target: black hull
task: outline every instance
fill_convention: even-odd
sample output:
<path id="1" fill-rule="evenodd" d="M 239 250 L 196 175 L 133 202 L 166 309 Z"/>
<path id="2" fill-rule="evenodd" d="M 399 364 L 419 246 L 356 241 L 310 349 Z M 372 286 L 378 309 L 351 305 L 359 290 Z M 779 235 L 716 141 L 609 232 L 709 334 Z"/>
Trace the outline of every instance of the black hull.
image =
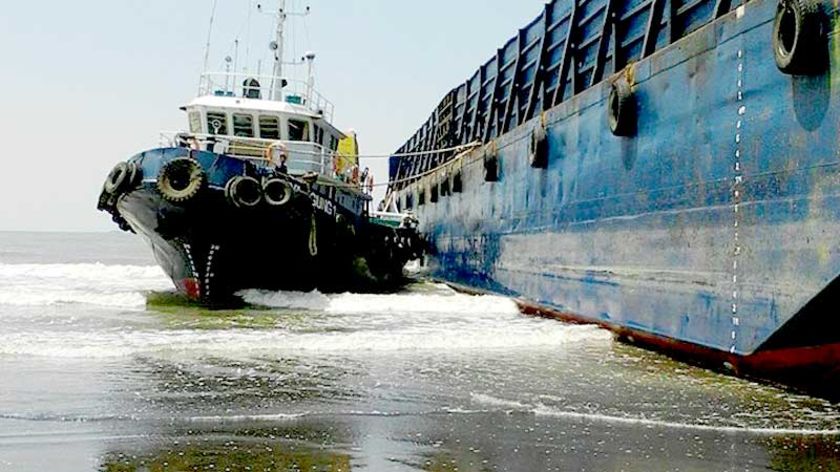
<path id="1" fill-rule="evenodd" d="M 401 269 L 412 255 L 394 245 L 402 230 L 368 223 L 364 217 L 355 223 L 323 212 L 313 207 L 308 196 L 299 194 L 285 207 L 237 208 L 229 204 L 221 190 L 206 190 L 201 199 L 187 204 L 173 204 L 162 198 L 154 185 L 144 185 L 120 197 L 116 204 L 116 213 L 132 229 L 148 242 L 159 264 L 172 280 L 179 292 L 191 299 L 210 306 L 238 303 L 237 292 L 247 289 L 338 292 L 349 291 L 383 292 L 396 290 L 405 283 Z"/>
<path id="2" fill-rule="evenodd" d="M 372 222 L 363 209 L 363 197 L 350 191 L 250 167 L 225 156 L 202 152 L 193 154 L 186 150 L 176 148 L 146 152 L 130 160 L 144 176 L 157 176 L 164 163 L 188 156 L 202 166 L 208 177 L 208 183 L 186 201 L 177 202 L 164 198 L 156 178 L 146 179 L 140 178 L 116 192 L 103 191 L 98 208 L 111 213 L 120 228 L 140 234 L 148 243 L 161 267 L 172 280 L 177 290 L 192 300 L 210 306 L 241 303 L 236 294 L 244 289 L 338 292 L 350 291 L 385 292 L 399 289 L 405 282 L 402 269 L 406 262 L 418 256 L 420 242 L 414 229 L 393 227 Z M 269 205 L 266 201 L 251 207 L 234 204 L 223 183 L 243 173 L 257 179 L 280 178 L 288 182 L 293 190 L 290 199 L 282 204 Z"/>

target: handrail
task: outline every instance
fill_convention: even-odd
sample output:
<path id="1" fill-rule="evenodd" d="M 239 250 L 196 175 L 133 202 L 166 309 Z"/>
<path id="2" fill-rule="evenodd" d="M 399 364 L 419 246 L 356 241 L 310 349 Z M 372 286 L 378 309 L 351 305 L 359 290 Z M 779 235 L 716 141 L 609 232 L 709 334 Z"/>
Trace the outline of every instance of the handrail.
<path id="1" fill-rule="evenodd" d="M 307 82 L 296 80 L 286 80 L 287 84 L 283 89 L 283 97 L 272 97 L 273 85 L 276 80 L 284 80 L 268 75 L 259 75 L 228 72 L 209 72 L 201 75 L 199 86 L 199 96 L 215 95 L 249 99 L 258 99 L 282 102 L 303 106 L 316 113 L 323 115 L 327 121 L 333 121 L 335 105 Z M 254 86 L 244 83 L 251 79 L 256 80 L 258 85 Z"/>
<path id="2" fill-rule="evenodd" d="M 287 159 L 286 164 L 290 173 L 301 174 L 312 172 L 345 182 L 349 185 L 362 188 L 362 182 L 353 181 L 352 176 L 359 172 L 352 172 L 353 168 L 349 168 L 350 174 L 340 175 L 336 172 L 339 168 L 339 160 L 342 155 L 317 143 L 306 141 L 292 141 L 195 133 L 163 131 L 160 135 L 160 144 L 169 147 L 193 147 L 197 149 L 220 153 L 238 159 L 261 163 L 270 166 L 278 166 L 280 162 L 274 162 L 267 150 L 272 146 L 280 145 L 284 148 Z M 221 149 L 215 147 L 220 145 Z"/>

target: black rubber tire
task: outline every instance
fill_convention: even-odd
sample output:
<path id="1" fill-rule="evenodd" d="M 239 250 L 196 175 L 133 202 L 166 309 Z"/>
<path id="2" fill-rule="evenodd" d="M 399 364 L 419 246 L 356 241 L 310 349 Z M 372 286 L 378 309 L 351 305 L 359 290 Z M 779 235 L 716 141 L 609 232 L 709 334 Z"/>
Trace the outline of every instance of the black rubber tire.
<path id="1" fill-rule="evenodd" d="M 236 207 L 241 208 L 252 208 L 258 206 L 263 199 L 262 187 L 259 181 L 254 178 L 246 176 L 236 176 L 229 181 L 225 190 L 228 201 Z"/>
<path id="2" fill-rule="evenodd" d="M 529 150 L 529 162 L 532 168 L 545 169 L 548 165 L 548 151 L 546 129 L 541 125 L 537 125 L 532 132 Z"/>
<path id="3" fill-rule="evenodd" d="M 825 21 L 819 0 L 780 0 L 774 22 L 772 44 L 777 67 L 784 73 L 794 75 L 808 75 L 822 73 L 825 69 L 825 52 L 826 30 Z"/>
<path id="4" fill-rule="evenodd" d="M 141 184 L 143 177 L 143 173 L 141 168 L 134 162 L 127 162 L 128 170 L 127 187 L 134 188 Z"/>
<path id="5" fill-rule="evenodd" d="M 636 117 L 635 102 L 630 85 L 624 80 L 617 80 L 612 83 L 607 105 L 607 113 L 609 128 L 613 135 L 628 137 L 633 135 L 636 130 Z"/>
<path id="6" fill-rule="evenodd" d="M 206 175 L 199 163 L 189 158 L 178 158 L 167 163 L 161 170 L 158 176 L 157 185 L 158 190 L 163 198 L 168 201 L 174 203 L 184 203 L 196 197 L 203 188 L 206 182 Z"/>
<path id="7" fill-rule="evenodd" d="M 294 194 L 294 191 L 292 187 L 287 181 L 276 178 L 272 178 L 270 179 L 265 179 L 262 185 L 263 197 L 269 206 L 278 207 L 286 206 L 292 198 Z"/>
<path id="8" fill-rule="evenodd" d="M 125 162 L 120 162 L 113 168 L 106 179 L 104 186 L 105 191 L 110 194 L 117 194 L 123 189 L 129 177 L 129 165 Z"/>

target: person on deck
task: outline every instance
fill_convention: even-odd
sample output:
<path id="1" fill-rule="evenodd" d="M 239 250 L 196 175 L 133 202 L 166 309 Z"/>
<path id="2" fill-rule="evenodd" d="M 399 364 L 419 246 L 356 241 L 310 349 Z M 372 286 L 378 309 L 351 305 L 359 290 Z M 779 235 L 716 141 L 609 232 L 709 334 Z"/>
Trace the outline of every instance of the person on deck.
<path id="1" fill-rule="evenodd" d="M 288 169 L 286 164 L 287 158 L 286 154 L 282 154 L 280 157 L 280 162 L 278 166 L 278 170 L 282 173 L 284 174 L 288 174 Z"/>

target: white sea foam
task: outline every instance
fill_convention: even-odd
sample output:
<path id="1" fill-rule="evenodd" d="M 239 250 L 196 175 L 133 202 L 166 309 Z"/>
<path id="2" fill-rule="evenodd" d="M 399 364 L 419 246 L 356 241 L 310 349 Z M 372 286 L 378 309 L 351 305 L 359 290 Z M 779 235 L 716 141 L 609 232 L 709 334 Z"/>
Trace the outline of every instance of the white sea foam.
<path id="1" fill-rule="evenodd" d="M 495 315 L 500 314 L 515 315 L 519 313 L 517 305 L 508 298 L 493 296 L 475 296 L 459 294 L 442 285 L 431 285 L 432 293 L 406 293 L 381 295 L 373 294 L 353 294 L 325 295 L 318 292 L 305 293 L 299 292 L 274 292 L 254 290 L 247 290 L 239 293 L 248 304 L 274 308 L 322 310 L 330 313 L 371 315 L 376 314 L 453 314 L 464 315 L 489 313 Z"/>
<path id="2" fill-rule="evenodd" d="M 493 407 L 500 407 L 504 409 L 515 410 L 527 410 L 531 408 L 527 405 L 517 401 L 504 399 L 485 394 L 474 393 L 470 395 L 472 400 L 477 403 Z"/>
<path id="3" fill-rule="evenodd" d="M 786 428 L 767 428 L 729 425 L 723 424 L 719 425 L 681 422 L 630 416 L 622 416 L 615 414 L 606 414 L 594 412 L 583 412 L 567 410 L 553 406 L 547 406 L 541 403 L 528 404 L 515 400 L 509 400 L 481 393 L 472 393 L 471 399 L 478 404 L 507 411 L 512 411 L 540 416 L 587 422 L 650 428 L 704 432 L 740 433 L 769 436 L 786 436 L 790 435 L 811 436 L 817 435 L 834 436 L 840 435 L 840 430 L 836 429 Z"/>
<path id="4" fill-rule="evenodd" d="M 568 411 L 542 405 L 537 405 L 532 412 L 538 416 L 553 417 L 593 422 L 644 427 L 667 429 L 732 433 L 746 433 L 755 435 L 774 436 L 788 436 L 792 435 L 807 436 L 821 435 L 830 436 L 840 436 L 840 429 L 807 429 L 785 428 L 760 428 L 743 426 L 697 424 L 676 422 L 642 418 Z"/>
<path id="5" fill-rule="evenodd" d="M 45 306 L 63 304 L 80 304 L 117 307 L 122 308 L 143 307 L 146 303 L 142 292 L 172 289 L 172 284 L 159 267 L 152 266 L 107 265 L 99 264 L 0 264 L 0 305 L 27 306 Z"/>
<path id="6" fill-rule="evenodd" d="M 443 352 L 544 347 L 557 347 L 584 340 L 603 342 L 612 338 L 593 327 L 567 326 L 558 324 L 555 329 L 542 329 L 534 325 L 530 331 L 526 326 L 495 326 L 487 329 L 455 330 L 445 326 L 438 329 L 417 327 L 394 331 L 372 330 L 300 333 L 281 329 L 253 330 L 247 329 L 207 330 L 132 330 L 91 332 L 74 330 L 0 333 L 0 354 L 68 358 L 112 358 L 136 355 L 168 355 L 179 354 L 192 356 L 215 355 L 258 356 L 273 354 L 363 355 L 390 352 Z"/>
<path id="7" fill-rule="evenodd" d="M 337 313 L 359 313 L 412 314 L 478 314 L 489 313 L 495 315 L 515 315 L 519 313 L 518 308 L 514 302 L 507 298 L 492 296 L 474 296 L 458 294 L 441 295 L 423 294 L 375 295 L 356 295 L 346 294 L 337 296 L 331 299 L 327 311 Z"/>
<path id="8" fill-rule="evenodd" d="M 237 294 L 248 304 L 283 309 L 316 310 L 323 310 L 330 305 L 330 298 L 317 291 L 307 293 L 303 292 L 275 292 L 259 290 L 246 290 Z"/>
<path id="9" fill-rule="evenodd" d="M 65 319 L 46 312 L 50 323 L 61 325 L 59 329 L 32 328 L 32 310 L 20 311 L 23 320 L 10 329 L 0 331 L 0 354 L 65 358 L 113 358 L 140 355 L 181 355 L 193 357 L 205 355 L 338 354 L 362 355 L 378 353 L 472 351 L 562 346 L 587 341 L 610 342 L 610 334 L 593 327 L 574 326 L 521 316 L 513 300 L 494 296 L 474 296 L 457 293 L 444 286 L 425 284 L 412 287 L 406 292 L 386 295 L 358 294 L 325 295 L 320 293 L 246 291 L 241 293 L 248 302 L 278 309 L 267 315 L 275 324 L 266 326 L 266 313 L 257 313 L 259 329 L 239 329 L 240 324 L 225 324 L 223 318 L 210 329 L 193 329 L 195 323 L 202 324 L 202 318 L 185 318 L 181 324 L 161 327 L 142 325 L 100 323 L 91 319 L 77 320 L 74 311 Z M 109 266 L 98 264 L 0 265 L 0 305 L 39 306 L 78 304 L 141 309 L 146 305 L 144 292 L 171 289 L 171 283 L 159 268 L 139 266 Z M 306 317 L 292 316 L 287 312 L 296 310 L 311 311 Z"/>

